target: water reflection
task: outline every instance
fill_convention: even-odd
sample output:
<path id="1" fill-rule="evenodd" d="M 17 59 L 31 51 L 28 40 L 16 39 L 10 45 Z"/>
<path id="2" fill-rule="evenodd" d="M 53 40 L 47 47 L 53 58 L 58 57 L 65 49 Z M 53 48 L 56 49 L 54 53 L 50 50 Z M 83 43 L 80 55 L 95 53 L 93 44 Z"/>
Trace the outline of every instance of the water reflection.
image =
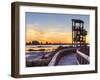
<path id="1" fill-rule="evenodd" d="M 64 47 L 65 46 L 69 46 L 67 45 L 27 45 L 26 48 L 26 65 L 27 67 L 40 66 L 47 66 L 49 62 L 54 54 L 54 51 L 60 46 Z"/>

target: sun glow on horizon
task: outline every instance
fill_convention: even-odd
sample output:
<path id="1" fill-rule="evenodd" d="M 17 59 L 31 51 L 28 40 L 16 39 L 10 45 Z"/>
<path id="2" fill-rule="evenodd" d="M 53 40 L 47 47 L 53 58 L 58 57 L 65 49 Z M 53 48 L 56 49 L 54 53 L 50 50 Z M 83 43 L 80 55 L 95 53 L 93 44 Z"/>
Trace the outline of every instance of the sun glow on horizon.
<path id="1" fill-rule="evenodd" d="M 72 43 L 72 33 L 70 32 L 58 32 L 50 31 L 52 30 L 45 32 L 47 31 L 43 31 L 39 29 L 38 29 L 34 26 L 28 26 L 27 24 L 26 33 L 26 42 L 39 41 L 37 42 L 44 43 L 48 42 L 51 43 Z M 89 43 L 89 35 L 87 35 L 86 40 L 87 43 Z"/>
<path id="2" fill-rule="evenodd" d="M 44 32 L 34 28 L 35 27 L 27 27 L 26 32 L 26 42 L 32 42 L 30 41 L 36 40 L 43 43 L 47 42 L 54 43 L 71 43 L 72 41 L 71 37 L 71 33 L 69 32 L 54 32 L 50 31 Z"/>

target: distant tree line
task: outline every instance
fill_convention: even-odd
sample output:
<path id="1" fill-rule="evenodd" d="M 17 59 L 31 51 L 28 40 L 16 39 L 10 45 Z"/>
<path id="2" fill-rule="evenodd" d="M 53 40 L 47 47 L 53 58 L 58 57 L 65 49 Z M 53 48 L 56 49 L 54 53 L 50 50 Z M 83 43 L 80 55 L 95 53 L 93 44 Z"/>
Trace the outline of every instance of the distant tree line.
<path id="1" fill-rule="evenodd" d="M 72 43 L 63 43 L 59 42 L 57 43 L 53 43 L 47 42 L 43 43 L 36 40 L 30 42 L 26 42 L 26 45 L 72 45 Z"/>

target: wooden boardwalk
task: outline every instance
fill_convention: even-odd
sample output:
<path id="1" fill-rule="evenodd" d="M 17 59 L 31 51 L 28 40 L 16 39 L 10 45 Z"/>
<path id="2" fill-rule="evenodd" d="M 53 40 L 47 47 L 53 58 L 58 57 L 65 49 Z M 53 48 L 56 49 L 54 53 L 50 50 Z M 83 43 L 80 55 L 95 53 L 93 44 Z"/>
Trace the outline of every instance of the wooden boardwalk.
<path id="1" fill-rule="evenodd" d="M 71 53 L 73 54 L 69 54 L 61 58 L 58 64 L 56 65 L 78 65 L 77 58 L 76 57 L 76 53 Z"/>
<path id="2" fill-rule="evenodd" d="M 69 64 L 70 60 L 72 60 L 71 62 L 73 62 L 73 63 L 70 63 L 70 64 L 73 64 L 74 63 L 74 64 L 77 64 L 76 57 L 75 54 L 73 55 L 73 53 L 69 53 L 69 51 L 75 50 L 75 48 L 68 48 L 68 49 L 63 49 L 58 51 L 53 57 L 48 66 L 54 66 L 54 65 L 57 65 L 58 63 L 56 64 L 56 62 L 58 62 L 58 60 L 59 58 L 58 57 L 63 54 L 63 52 L 66 52 L 65 54 L 68 54 L 68 55 L 66 55 L 66 56 L 62 57 L 62 59 L 60 60 L 59 65 L 64 64 L 64 65 Z M 76 62 L 73 62 L 73 60 Z M 70 56 L 69 54 L 71 54 Z M 68 55 L 69 55 L 69 56 Z M 57 59 L 58 58 L 58 59 Z"/>
<path id="3" fill-rule="evenodd" d="M 85 55 L 87 54 L 80 51 L 79 52 L 79 48 L 75 49 L 77 48 L 66 48 L 68 49 L 64 49 L 60 50 L 57 52 L 56 53 L 51 60 L 48 66 L 52 66 L 61 65 L 73 65 L 84 64 L 88 64 L 90 61 L 90 59 L 88 55 Z M 75 50 L 75 51 L 74 52 L 74 50 Z M 63 56 L 62 57 L 62 55 L 63 55 Z M 78 58 L 79 57 L 81 58 Z"/>

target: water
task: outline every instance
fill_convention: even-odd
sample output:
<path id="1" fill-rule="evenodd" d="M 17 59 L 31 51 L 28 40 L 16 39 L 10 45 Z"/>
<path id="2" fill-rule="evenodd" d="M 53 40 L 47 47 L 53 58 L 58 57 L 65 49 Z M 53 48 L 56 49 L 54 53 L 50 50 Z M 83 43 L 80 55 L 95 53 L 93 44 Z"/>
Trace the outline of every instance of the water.
<path id="1" fill-rule="evenodd" d="M 30 50 L 28 49 L 38 50 L 39 52 L 40 49 L 44 49 L 46 51 L 52 49 L 50 50 L 56 49 L 60 46 L 65 47 L 70 45 L 26 45 L 26 51 Z"/>
<path id="2" fill-rule="evenodd" d="M 26 45 L 26 59 L 27 61 L 31 61 L 35 59 L 39 59 L 43 57 L 44 56 L 49 57 L 50 53 L 51 53 L 56 50 L 59 46 L 65 47 L 66 46 L 70 46 L 68 45 Z"/>
<path id="3" fill-rule="evenodd" d="M 41 52 L 41 54 L 38 52 L 31 52 L 28 54 L 26 54 L 26 60 L 28 61 L 32 61 L 34 59 L 35 60 L 36 59 L 40 59 L 44 54 L 44 52 Z"/>

